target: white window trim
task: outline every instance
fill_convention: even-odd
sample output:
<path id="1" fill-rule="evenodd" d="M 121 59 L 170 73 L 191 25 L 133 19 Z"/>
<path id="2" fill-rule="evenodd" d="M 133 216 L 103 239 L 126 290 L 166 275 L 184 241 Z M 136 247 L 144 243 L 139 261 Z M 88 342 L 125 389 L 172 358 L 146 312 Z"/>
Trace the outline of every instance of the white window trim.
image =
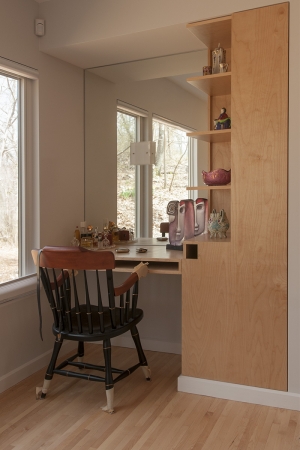
<path id="1" fill-rule="evenodd" d="M 21 261 L 22 267 L 26 267 L 27 274 L 9 282 L 0 284 L 0 304 L 20 298 L 33 293 L 35 284 L 35 268 L 31 255 L 31 248 L 39 248 L 40 239 L 39 188 L 39 122 L 38 99 L 38 82 L 39 74 L 37 70 L 7 59 L 0 57 L 0 70 L 8 75 L 21 77 L 22 89 L 21 88 L 22 95 L 21 100 L 23 111 L 21 118 L 22 172 L 22 184 L 21 188 L 22 196 L 21 200 L 22 216 L 22 234 L 23 250 L 21 253 Z"/>
<path id="2" fill-rule="evenodd" d="M 30 275 L 18 279 L 11 282 L 1 284 L 0 289 L 0 305 L 7 303 L 11 301 L 20 299 L 25 297 L 29 295 L 34 295 L 36 292 L 36 287 L 37 283 L 36 279 L 36 275 Z"/>
<path id="3" fill-rule="evenodd" d="M 149 224 L 149 206 L 145 199 L 146 198 L 145 191 L 148 185 L 149 167 L 145 166 L 136 166 L 135 171 L 135 212 L 140 211 L 140 214 L 136 214 L 135 221 L 135 237 L 147 236 Z M 147 121 L 149 117 L 149 112 L 143 109 L 127 103 L 118 99 L 117 102 L 117 111 L 137 117 L 137 132 L 136 141 L 139 142 L 147 139 Z"/>

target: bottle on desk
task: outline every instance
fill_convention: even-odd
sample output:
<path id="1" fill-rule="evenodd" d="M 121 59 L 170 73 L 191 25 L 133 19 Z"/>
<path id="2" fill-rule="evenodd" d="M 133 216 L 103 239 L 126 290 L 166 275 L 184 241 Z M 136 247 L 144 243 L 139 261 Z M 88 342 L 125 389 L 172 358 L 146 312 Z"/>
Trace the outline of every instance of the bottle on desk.
<path id="1" fill-rule="evenodd" d="M 76 228 L 74 232 L 74 236 L 80 243 L 80 236 L 81 238 L 79 228 L 77 225 Z"/>

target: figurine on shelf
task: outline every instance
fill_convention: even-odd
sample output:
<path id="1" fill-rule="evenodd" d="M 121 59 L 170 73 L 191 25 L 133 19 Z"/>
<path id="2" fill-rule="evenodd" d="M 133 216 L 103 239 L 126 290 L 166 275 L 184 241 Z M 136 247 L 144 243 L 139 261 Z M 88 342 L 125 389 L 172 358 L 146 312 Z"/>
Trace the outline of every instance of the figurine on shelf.
<path id="1" fill-rule="evenodd" d="M 230 129 L 231 127 L 231 118 L 227 115 L 226 110 L 227 109 L 223 107 L 221 110 L 221 114 L 219 115 L 218 119 L 214 119 L 214 129 L 217 130 L 226 129 Z"/>
<path id="2" fill-rule="evenodd" d="M 229 228 L 229 222 L 226 213 L 223 208 L 218 214 L 214 208 L 212 212 L 210 215 L 208 222 L 208 230 L 210 234 L 210 238 L 218 237 L 221 238 L 227 238 L 227 231 Z"/>
<path id="3" fill-rule="evenodd" d="M 212 74 L 215 74 L 220 73 L 220 64 L 222 63 L 226 63 L 226 50 L 220 46 L 220 43 L 219 43 L 217 48 L 215 48 L 212 52 Z"/>

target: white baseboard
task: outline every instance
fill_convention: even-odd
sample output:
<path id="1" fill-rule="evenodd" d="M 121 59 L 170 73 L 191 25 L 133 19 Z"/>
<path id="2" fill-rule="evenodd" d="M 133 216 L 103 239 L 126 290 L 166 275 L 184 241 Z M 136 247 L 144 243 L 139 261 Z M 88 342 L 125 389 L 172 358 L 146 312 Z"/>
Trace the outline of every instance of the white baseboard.
<path id="1" fill-rule="evenodd" d="M 164 341 L 159 341 L 148 339 L 141 339 L 142 345 L 144 350 L 156 351 L 161 352 L 168 353 L 181 354 L 181 343 L 177 343 Z M 134 343 L 131 336 L 119 336 L 114 338 L 112 342 L 115 345 L 122 347 L 135 348 Z"/>
<path id="2" fill-rule="evenodd" d="M 15 385 L 26 378 L 49 364 L 50 358 L 53 350 L 52 349 L 33 359 L 27 363 L 15 369 L 1 377 L 0 378 L 0 393 L 6 390 Z M 60 355 L 62 356 L 67 353 L 71 351 L 73 348 L 77 348 L 77 342 L 75 346 L 73 342 L 69 341 L 70 342 L 64 342 L 64 346 L 63 344 Z"/>
<path id="3" fill-rule="evenodd" d="M 202 379 L 180 375 L 178 379 L 178 391 L 183 392 L 224 399 L 262 405 L 276 407 L 293 410 L 300 411 L 300 394 L 266 389 L 242 385 L 214 381 Z"/>

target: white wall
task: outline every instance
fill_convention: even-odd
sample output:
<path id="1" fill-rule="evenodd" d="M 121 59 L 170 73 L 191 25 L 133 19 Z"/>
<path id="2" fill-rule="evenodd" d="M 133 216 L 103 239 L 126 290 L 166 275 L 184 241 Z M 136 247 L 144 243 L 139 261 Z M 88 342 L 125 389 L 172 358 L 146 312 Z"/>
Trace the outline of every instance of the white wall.
<path id="1" fill-rule="evenodd" d="M 41 245 L 50 244 L 68 244 L 72 238 L 74 228 L 83 217 L 84 199 L 83 187 L 84 183 L 83 130 L 83 70 L 39 52 L 39 38 L 34 35 L 34 19 L 38 17 L 38 4 L 33 0 L 0 0 L 0 56 L 37 69 L 40 73 L 39 82 L 40 162 L 40 207 Z M 44 343 L 39 338 L 36 295 L 34 290 L 26 296 L 4 304 L 0 306 L 1 325 L 0 330 L 1 349 L 0 370 L 0 391 L 43 366 L 49 359 L 47 353 L 52 347 L 53 340 L 50 329 L 51 322 L 48 304 L 44 308 Z"/>

